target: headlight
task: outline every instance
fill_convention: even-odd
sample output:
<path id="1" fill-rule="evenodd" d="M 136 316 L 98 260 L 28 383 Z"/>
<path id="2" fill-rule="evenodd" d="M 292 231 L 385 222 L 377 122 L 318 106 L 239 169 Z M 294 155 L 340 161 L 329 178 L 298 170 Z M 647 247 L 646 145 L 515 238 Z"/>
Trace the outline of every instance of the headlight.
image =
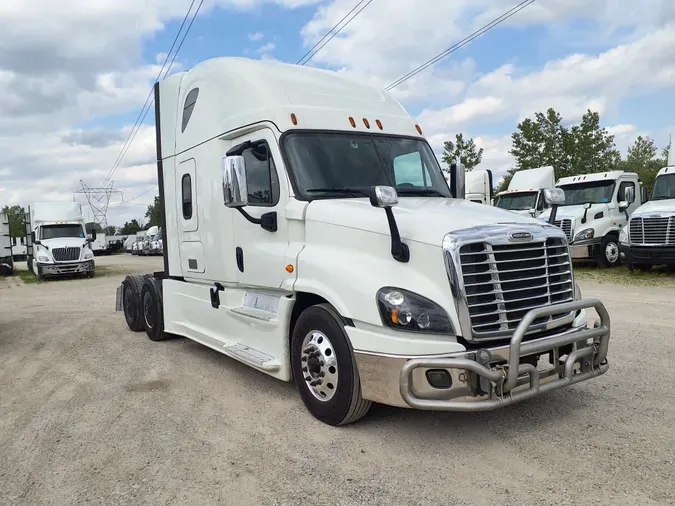
<path id="1" fill-rule="evenodd" d="M 578 301 L 581 300 L 582 300 L 582 294 L 579 286 L 575 281 L 574 286 L 574 300 Z"/>
<path id="2" fill-rule="evenodd" d="M 583 240 L 592 239 L 594 236 L 594 229 L 590 228 L 583 230 L 575 235 L 574 240 Z"/>
<path id="3" fill-rule="evenodd" d="M 50 261 L 48 257 L 43 255 L 38 255 L 37 260 L 39 262 L 48 262 Z"/>
<path id="4" fill-rule="evenodd" d="M 378 305 L 382 320 L 386 326 L 400 330 L 446 334 L 454 334 L 454 329 L 446 312 L 435 303 L 417 294 L 397 288 L 385 287 L 378 291 L 377 297 Z"/>
<path id="5" fill-rule="evenodd" d="M 84 255 L 84 259 L 89 259 L 93 258 L 93 253 L 90 251 L 86 251 Z"/>
<path id="6" fill-rule="evenodd" d="M 627 226 L 620 231 L 619 236 L 619 242 L 622 243 L 627 244 L 629 243 L 628 228 Z"/>

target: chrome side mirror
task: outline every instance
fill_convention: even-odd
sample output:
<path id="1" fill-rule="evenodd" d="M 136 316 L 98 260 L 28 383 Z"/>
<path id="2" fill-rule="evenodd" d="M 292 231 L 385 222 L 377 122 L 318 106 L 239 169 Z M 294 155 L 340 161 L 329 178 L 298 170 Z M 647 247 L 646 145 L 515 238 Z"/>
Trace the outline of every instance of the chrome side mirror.
<path id="1" fill-rule="evenodd" d="M 454 198 L 461 199 L 465 199 L 466 188 L 465 187 L 465 172 L 466 174 L 465 166 L 461 163 L 453 163 L 450 165 L 451 181 L 451 190 Z"/>
<path id="2" fill-rule="evenodd" d="M 248 196 L 245 161 L 243 156 L 226 156 L 221 159 L 222 169 L 222 177 L 223 197 L 225 206 L 232 208 L 240 208 L 248 205 Z"/>
<path id="3" fill-rule="evenodd" d="M 398 196 L 395 188 L 388 186 L 375 186 L 370 189 L 370 202 L 373 207 L 385 208 L 395 206 L 398 202 Z"/>
<path id="4" fill-rule="evenodd" d="M 533 217 L 535 217 L 536 212 L 535 208 L 530 208 L 529 210 L 529 214 Z"/>
<path id="5" fill-rule="evenodd" d="M 565 204 L 565 195 L 564 191 L 560 188 L 545 188 L 544 191 L 544 196 L 546 203 L 550 206 L 557 206 Z"/>
<path id="6" fill-rule="evenodd" d="M 584 203 L 583 208 L 583 209 L 587 210 L 591 208 L 591 203 Z"/>
<path id="7" fill-rule="evenodd" d="M 629 205 L 633 203 L 635 200 L 635 192 L 634 187 L 630 186 L 627 186 L 624 191 L 624 199 Z"/>

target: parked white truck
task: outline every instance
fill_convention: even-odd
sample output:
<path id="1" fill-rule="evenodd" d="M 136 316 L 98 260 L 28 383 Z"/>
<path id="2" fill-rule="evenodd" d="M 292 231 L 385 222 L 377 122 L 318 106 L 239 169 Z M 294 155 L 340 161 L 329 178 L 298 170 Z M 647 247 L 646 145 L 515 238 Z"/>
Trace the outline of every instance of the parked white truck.
<path id="1" fill-rule="evenodd" d="M 628 227 L 623 227 L 619 236 L 621 260 L 631 269 L 648 270 L 655 265 L 675 265 L 675 147 L 671 141 L 667 166 L 659 171 L 655 180 L 650 201 L 637 208 L 630 217 Z"/>
<path id="2" fill-rule="evenodd" d="M 514 212 L 523 216 L 539 217 L 549 207 L 544 196 L 544 189 L 551 188 L 555 185 L 555 175 L 553 166 L 547 166 L 536 168 L 516 171 L 509 183 L 508 189 L 497 194 L 497 201 L 495 205 L 500 208 Z"/>
<path id="3" fill-rule="evenodd" d="M 49 277 L 80 274 L 89 277 L 93 277 L 95 272 L 94 255 L 90 245 L 96 238 L 95 228 L 87 233 L 85 222 L 80 203 L 72 202 L 43 202 L 29 205 L 26 215 L 27 239 L 27 257 L 28 269 L 42 279 Z"/>
<path id="4" fill-rule="evenodd" d="M 475 169 L 466 172 L 465 187 L 465 199 L 475 203 L 493 205 L 493 181 L 492 172 L 488 169 Z"/>
<path id="5" fill-rule="evenodd" d="M 621 171 L 607 172 L 561 178 L 556 185 L 565 192 L 565 204 L 558 209 L 554 224 L 562 228 L 568 238 L 573 259 L 594 260 L 600 267 L 612 267 L 620 264 L 619 243 L 619 234 L 627 224 L 631 213 L 646 201 L 646 189 L 641 183 L 637 174 Z M 551 214 L 547 211 L 539 217 L 543 220 L 548 220 Z"/>
<path id="6" fill-rule="evenodd" d="M 158 341 L 174 335 L 187 337 L 281 380 L 296 382 L 303 402 L 312 415 L 330 425 L 342 425 L 362 418 L 373 402 L 422 409 L 465 411 L 490 410 L 599 376 L 608 370 L 609 317 L 601 301 L 583 298 L 574 280 L 565 233 L 550 224 L 465 200 L 463 166 L 452 165 L 449 187 L 420 127 L 390 94 L 333 72 L 273 62 L 220 57 L 166 78 L 155 86 L 157 162 L 164 251 L 164 270 L 153 274 L 127 276 L 117 291 L 117 310 L 123 311 L 128 327 Z M 589 328 L 585 308 L 597 310 L 601 319 Z M 550 203 L 562 202 L 559 189 L 546 191 Z"/>
<path id="7" fill-rule="evenodd" d="M 14 265 L 12 245 L 12 240 L 10 232 L 10 226 L 8 214 L 0 211 L 0 275 L 5 276 L 11 276 L 14 271 Z"/>

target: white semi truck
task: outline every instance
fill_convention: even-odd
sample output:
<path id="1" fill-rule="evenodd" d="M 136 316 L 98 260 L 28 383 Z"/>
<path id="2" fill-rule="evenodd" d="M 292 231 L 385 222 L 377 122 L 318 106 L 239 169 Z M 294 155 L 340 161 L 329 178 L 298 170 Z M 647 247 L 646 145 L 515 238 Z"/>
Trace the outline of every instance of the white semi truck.
<path id="1" fill-rule="evenodd" d="M 565 203 L 556 211 L 555 224 L 563 229 L 568 238 L 573 259 L 586 260 L 594 260 L 600 267 L 614 267 L 620 264 L 619 239 L 620 232 L 627 226 L 630 215 L 647 200 L 646 190 L 636 173 L 620 171 L 605 172 L 561 178 L 556 185 L 565 192 Z M 539 217 L 543 220 L 548 220 L 551 214 L 548 210 Z"/>
<path id="2" fill-rule="evenodd" d="M 622 228 L 619 237 L 619 245 L 622 262 L 626 264 L 629 269 L 649 270 L 653 265 L 675 265 L 675 146 L 671 141 L 667 166 L 659 171 L 655 180 L 650 201 L 637 208 L 630 217 L 628 226 Z"/>
<path id="3" fill-rule="evenodd" d="M 553 166 L 547 166 L 536 168 L 516 171 L 509 183 L 508 189 L 497 194 L 497 201 L 495 205 L 500 208 L 514 212 L 523 216 L 539 217 L 549 207 L 544 196 L 544 190 L 553 187 L 555 183 L 555 175 Z"/>
<path id="4" fill-rule="evenodd" d="M 5 276 L 11 276 L 14 271 L 14 265 L 12 245 L 12 240 L 10 232 L 10 226 L 8 214 L 0 211 L 0 275 Z"/>
<path id="5" fill-rule="evenodd" d="M 466 194 L 465 199 L 475 203 L 493 205 L 493 181 L 492 172 L 488 169 L 475 169 L 466 172 L 465 187 Z"/>
<path id="6" fill-rule="evenodd" d="M 308 412 L 326 424 L 341 425 L 361 419 L 373 402 L 420 409 L 459 411 L 487 411 L 599 376 L 608 370 L 609 316 L 600 300 L 583 299 L 574 279 L 565 233 L 553 225 L 465 200 L 464 168 L 453 164 L 449 186 L 420 127 L 390 94 L 333 72 L 273 62 L 218 57 L 166 78 L 155 86 L 157 162 L 164 251 L 163 272 L 127 276 L 117 291 L 117 310 L 123 312 L 130 330 L 143 331 L 155 342 L 174 336 L 185 336 L 281 380 L 295 382 Z M 589 326 L 585 309 L 594 307 L 601 319 Z M 550 204 L 562 202 L 560 190 L 545 191 Z"/>
<path id="7" fill-rule="evenodd" d="M 28 269 L 42 280 L 49 277 L 80 274 L 87 277 L 93 277 L 95 272 L 94 255 L 90 245 L 96 239 L 96 229 L 87 232 L 81 204 L 73 202 L 43 202 L 29 205 L 26 215 L 27 241 L 27 259 Z"/>

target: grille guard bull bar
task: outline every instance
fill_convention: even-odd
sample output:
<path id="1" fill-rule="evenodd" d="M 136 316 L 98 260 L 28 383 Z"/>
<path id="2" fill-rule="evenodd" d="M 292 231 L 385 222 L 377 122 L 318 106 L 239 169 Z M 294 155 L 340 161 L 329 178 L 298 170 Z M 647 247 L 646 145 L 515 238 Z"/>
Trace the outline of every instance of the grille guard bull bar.
<path id="1" fill-rule="evenodd" d="M 507 364 L 493 369 L 467 358 L 417 358 L 407 361 L 400 370 L 400 394 L 411 407 L 418 409 L 468 412 L 487 411 L 534 397 L 544 392 L 554 390 L 604 374 L 609 368 L 606 358 L 610 334 L 610 320 L 608 312 L 599 299 L 587 299 L 533 309 L 526 314 L 514 332 L 510 340 Z M 412 373 L 416 368 L 456 369 L 469 371 L 488 381 L 491 386 L 490 398 L 477 398 L 473 400 L 431 399 L 417 397 L 413 394 L 412 381 Z M 568 312 L 573 312 L 594 307 L 600 318 L 594 327 L 522 343 L 527 330 L 537 318 Z M 540 373 L 533 364 L 520 364 L 521 357 L 541 352 L 546 352 L 561 346 L 588 341 L 593 338 L 593 345 L 575 349 L 565 358 L 563 376 L 540 386 Z M 520 377 L 529 377 L 529 388 L 512 392 Z M 580 372 L 574 372 L 574 365 L 580 361 Z"/>

